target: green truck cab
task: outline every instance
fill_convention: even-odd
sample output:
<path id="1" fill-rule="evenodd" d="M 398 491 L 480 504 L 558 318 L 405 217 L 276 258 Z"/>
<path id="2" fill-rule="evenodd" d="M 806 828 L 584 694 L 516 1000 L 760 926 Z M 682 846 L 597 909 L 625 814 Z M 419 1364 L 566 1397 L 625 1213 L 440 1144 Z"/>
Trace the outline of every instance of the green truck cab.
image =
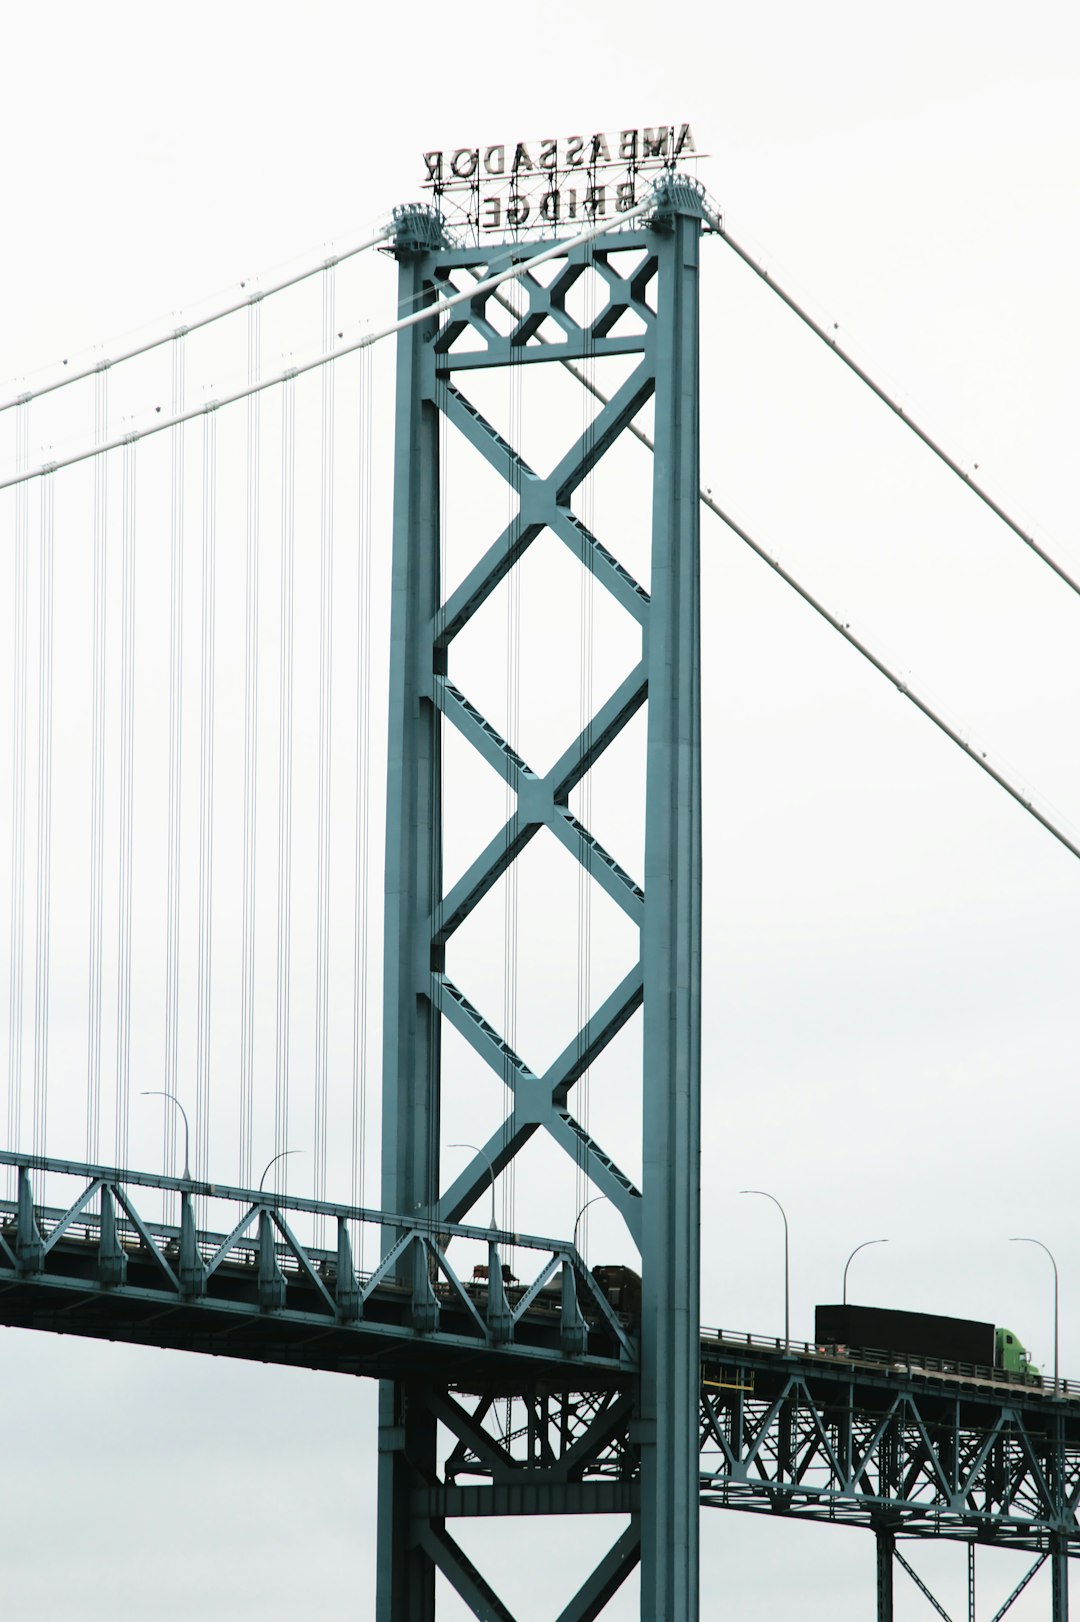
<path id="1" fill-rule="evenodd" d="M 1028 1352 L 1013 1333 L 1005 1327 L 998 1326 L 995 1331 L 996 1342 L 995 1366 L 1005 1371 L 1016 1373 L 1035 1379 L 1040 1378 L 1040 1369 L 1032 1364 Z"/>

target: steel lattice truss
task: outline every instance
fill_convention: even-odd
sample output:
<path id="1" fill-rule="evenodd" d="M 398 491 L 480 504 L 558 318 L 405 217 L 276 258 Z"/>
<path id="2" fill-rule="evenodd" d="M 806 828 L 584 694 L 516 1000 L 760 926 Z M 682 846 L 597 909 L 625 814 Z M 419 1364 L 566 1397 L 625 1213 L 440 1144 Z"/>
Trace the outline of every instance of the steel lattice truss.
<path id="1" fill-rule="evenodd" d="M 555 1365 L 543 1389 L 481 1381 L 471 1408 L 438 1383 L 387 1381 L 380 1406 L 380 1618 L 432 1618 L 437 1570 L 479 1616 L 509 1615 L 450 1538 L 446 1515 L 629 1508 L 633 1521 L 564 1613 L 564 1619 L 595 1617 L 641 1555 L 642 1614 L 676 1621 L 696 1615 L 696 1467 L 700 992 L 700 717 L 699 688 L 697 254 L 703 215 L 697 190 L 672 180 L 648 223 L 591 242 L 501 244 L 498 262 L 522 262 L 510 307 L 489 288 L 403 334 L 398 354 L 384 1023 L 383 1205 L 451 1223 L 471 1209 L 538 1131 L 548 1134 L 620 1213 L 642 1259 L 640 1363 L 622 1379 L 623 1398 L 595 1406 L 590 1377 L 568 1382 Z M 452 939 L 539 833 L 550 834 L 634 926 L 638 959 L 542 1073 L 532 1069 L 509 1035 L 472 1001 L 447 968 Z M 641 641 L 635 665 L 564 747 L 551 769 L 541 773 L 454 676 L 454 641 L 547 531 L 632 620 Z M 471 373 L 608 359 L 619 359 L 622 382 L 587 424 L 569 433 L 550 473 L 542 475 L 469 398 Z M 656 445 L 645 533 L 652 535 L 649 591 L 574 510 L 576 492 L 649 403 L 655 404 Z M 575 790 L 647 702 L 644 873 L 630 875 L 569 806 Z M 440 455 L 444 425 L 457 433 L 505 483 L 507 517 L 458 584 L 444 592 L 441 568 Z M 443 727 L 451 727 L 513 793 L 513 811 L 456 883 L 442 884 Z M 574 1109 L 574 1087 L 640 1008 L 643 1055 L 626 1082 L 641 1090 L 644 1171 L 640 1188 Z M 447 1187 L 439 1176 L 443 1021 L 456 1030 L 508 1092 L 509 1112 Z M 430 217 L 403 212 L 397 226 L 401 308 L 416 309 L 485 281 L 491 250 L 432 242 Z M 502 932 L 490 941 L 494 961 L 503 954 Z M 559 657 L 554 627 L 545 658 Z"/>
<path id="2" fill-rule="evenodd" d="M 393 1357 L 415 1411 L 439 1433 L 438 1468 L 411 1492 L 412 1520 L 427 1558 L 479 1614 L 512 1617 L 446 1528 L 453 1519 L 568 1512 L 630 1516 L 565 1616 L 596 1615 L 637 1562 L 642 1461 L 633 1434 L 635 1345 L 575 1252 L 565 1245 L 456 1224 L 438 1231 L 379 1212 L 4 1153 L 0 1162 L 17 1168 L 18 1198 L 0 1203 L 0 1322 L 364 1375 L 378 1372 Z M 1071 1556 L 1080 1557 L 1080 1400 L 1012 1384 L 983 1384 L 705 1339 L 701 1346 L 700 1493 L 702 1505 L 866 1526 L 898 1536 L 947 1538 L 1046 1553 L 1056 1537 Z M 364 1224 L 399 1231 L 397 1243 L 367 1275 L 354 1269 L 349 1234 Z M 461 1240 L 487 1245 L 490 1288 L 462 1284 L 448 1253 Z M 500 1288 L 502 1246 L 536 1251 L 532 1284 Z M 233 1205 L 235 1220 L 226 1233 L 196 1227 L 195 1202 L 212 1199 Z M 67 1206 L 45 1207 L 33 1197 L 45 1181 L 78 1185 Z M 144 1205 L 165 1194 L 180 1203 L 178 1225 L 147 1218 Z M 336 1228 L 337 1244 L 328 1250 L 299 1235 L 318 1216 Z"/>
<path id="3" fill-rule="evenodd" d="M 1041 1552 L 1055 1533 L 1067 1540 L 1070 1553 L 1080 1556 L 1080 1403 L 1032 1387 L 984 1384 L 799 1356 L 721 1348 L 704 1341 L 701 1423 L 702 1502 L 707 1505 L 882 1527 L 907 1535 L 987 1541 Z"/>
<path id="4" fill-rule="evenodd" d="M 452 642 L 546 527 L 559 538 L 645 632 L 648 623 L 649 595 L 571 509 L 573 494 L 655 392 L 655 365 L 644 358 L 596 418 L 570 446 L 547 477 L 540 477 L 452 382 L 444 381 L 439 396 L 445 416 L 512 489 L 519 510 L 438 612 L 432 694 L 435 707 L 517 795 L 516 811 L 434 909 L 431 1001 L 513 1092 L 511 1116 L 440 1199 L 440 1217 L 453 1221 L 474 1203 L 489 1181 L 541 1126 L 572 1156 L 619 1211 L 640 1243 L 640 1192 L 571 1112 L 571 1089 L 642 1003 L 643 983 L 640 960 L 543 1075 L 536 1075 L 445 972 L 445 945 L 535 836 L 546 827 L 637 927 L 643 922 L 644 890 L 569 810 L 570 794 L 647 700 L 647 669 L 643 657 L 545 775 L 538 775 L 441 669 Z M 458 306 L 433 345 L 437 357 L 451 357 L 454 371 L 537 361 L 598 359 L 644 353 L 655 318 L 647 293 L 657 270 L 656 255 L 637 234 L 571 257 L 547 287 L 527 273 L 517 281 L 525 306 L 508 333 L 497 332 L 484 305 Z M 572 318 L 566 300 L 591 263 L 602 279 L 606 298 L 588 326 Z M 439 284 L 448 292 L 485 266 L 475 250 L 440 255 Z M 628 276 L 615 272 L 610 255 L 629 246 L 638 249 L 638 265 Z M 529 343 L 549 316 L 563 335 L 562 342 Z M 640 336 L 608 336 L 627 311 L 638 318 Z M 466 331 L 482 339 L 483 350 L 454 352 Z"/>
<path id="5" fill-rule="evenodd" d="M 637 1348 L 572 1246 L 455 1224 L 438 1229 L 377 1211 L 3 1152 L 0 1163 L 17 1168 L 17 1199 L 0 1202 L 0 1323 L 361 1374 L 378 1374 L 390 1356 L 405 1371 L 433 1370 L 467 1380 L 484 1357 L 491 1377 L 512 1383 L 561 1361 L 578 1375 L 587 1367 L 600 1382 L 619 1382 L 634 1365 Z M 464 1242 L 487 1257 L 483 1284 L 463 1282 L 450 1254 Z M 533 1259 L 528 1284 L 503 1284 L 502 1258 L 511 1243 Z M 354 1266 L 354 1238 L 366 1227 L 372 1252 L 380 1255 L 382 1235 L 392 1229 L 397 1236 L 368 1273 Z M 196 1225 L 196 1205 L 211 1202 L 231 1223 L 224 1232 Z M 35 1202 L 35 1180 L 53 1190 L 75 1188 L 69 1204 L 52 1207 Z M 180 1204 L 178 1225 L 146 1214 L 165 1199 Z M 308 1237 L 315 1224 L 328 1225 L 336 1240 L 329 1249 Z"/>

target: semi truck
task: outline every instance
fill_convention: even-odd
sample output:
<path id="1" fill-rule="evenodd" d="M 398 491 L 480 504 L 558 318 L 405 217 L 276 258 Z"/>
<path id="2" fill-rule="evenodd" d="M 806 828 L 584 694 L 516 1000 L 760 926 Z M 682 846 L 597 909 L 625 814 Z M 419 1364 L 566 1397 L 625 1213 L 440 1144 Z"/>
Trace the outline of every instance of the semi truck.
<path id="1" fill-rule="evenodd" d="M 1032 1364 L 1026 1348 L 1011 1330 L 989 1323 L 926 1313 L 845 1304 L 815 1307 L 815 1339 L 818 1346 L 849 1351 L 853 1349 L 895 1354 L 906 1359 L 927 1359 L 946 1366 L 963 1364 L 1017 1374 L 1036 1382 L 1040 1380 L 1040 1370 Z"/>

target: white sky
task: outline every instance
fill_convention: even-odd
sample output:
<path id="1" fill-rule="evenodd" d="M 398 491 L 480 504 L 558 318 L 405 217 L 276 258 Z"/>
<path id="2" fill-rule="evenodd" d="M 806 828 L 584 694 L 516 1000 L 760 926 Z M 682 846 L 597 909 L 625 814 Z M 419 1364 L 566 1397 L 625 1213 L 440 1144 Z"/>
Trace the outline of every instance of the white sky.
<path id="1" fill-rule="evenodd" d="M 1080 565 L 1074 498 L 1077 29 L 1063 6 L 913 5 L 894 17 L 853 3 L 661 13 L 639 4 L 555 14 L 417 6 L 393 15 L 334 4 L 140 7 L 9 8 L 0 73 L 7 229 L 0 265 L 0 377 L 11 381 L 189 310 L 255 276 L 317 258 L 417 192 L 423 149 L 689 118 L 709 159 L 699 172 L 737 236 L 845 340 L 1075 571 Z M 865 1237 L 890 1237 L 852 1266 L 855 1298 L 1007 1322 L 1046 1367 L 1052 1356 L 1048 1263 L 1006 1239 L 1019 1229 L 1052 1244 L 1062 1269 L 1062 1372 L 1080 1374 L 1075 1165 L 1079 866 L 706 516 L 703 521 L 707 860 L 703 1319 L 770 1334 L 783 1323 L 778 1222 L 763 1202 L 739 1201 L 739 1187 L 767 1187 L 785 1201 L 792 1227 L 793 1333 L 811 1334 L 814 1302 L 836 1298 L 845 1255 Z M 364 1616 L 373 1608 L 374 1389 L 342 1380 L 5 1331 L 4 1587 L 11 1608 L 27 1618 Z M 703 476 L 724 506 L 1075 829 L 1080 826 L 1075 603 L 714 241 L 703 246 Z M 703 1523 L 702 1617 L 844 1622 L 872 1614 L 873 1546 L 869 1536 L 711 1515 Z M 463 1532 L 525 1620 L 549 1617 L 510 1538 L 496 1548 Z M 943 1546 L 914 1553 L 955 1615 L 964 1595 L 963 1552 Z M 981 1566 L 988 1617 L 1022 1572 L 1019 1557 Z M 1049 1609 L 1045 1572 L 1011 1614 L 1032 1619 Z M 592 1212 L 592 1258 L 616 1238 L 602 1206 Z M 917 1617 L 924 1602 L 898 1578 L 897 1618 Z M 376 321 L 393 310 L 393 266 L 381 279 Z"/>

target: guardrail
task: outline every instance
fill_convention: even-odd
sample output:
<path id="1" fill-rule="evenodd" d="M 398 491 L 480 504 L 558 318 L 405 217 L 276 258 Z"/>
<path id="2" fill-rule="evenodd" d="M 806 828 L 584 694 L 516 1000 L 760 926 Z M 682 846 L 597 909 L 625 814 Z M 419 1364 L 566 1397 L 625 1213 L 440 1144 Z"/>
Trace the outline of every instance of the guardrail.
<path id="1" fill-rule="evenodd" d="M 790 1340 L 703 1326 L 701 1332 L 702 1343 L 715 1341 L 721 1346 L 803 1357 L 822 1362 L 920 1374 L 1004 1387 L 1012 1387 L 1075 1400 L 1080 1398 L 1080 1381 L 1059 1378 L 1056 1385 L 1053 1379 L 979 1365 L 875 1348 L 827 1346 L 817 1342 Z"/>
<path id="2" fill-rule="evenodd" d="M 362 1323 L 368 1310 L 391 1295 L 401 1300 L 405 1324 L 420 1335 L 436 1333 L 442 1312 L 451 1308 L 467 1334 L 488 1345 L 511 1346 L 524 1321 L 544 1309 L 559 1321 L 554 1347 L 568 1357 L 596 1355 L 595 1331 L 602 1331 L 607 1360 L 632 1366 L 637 1360 L 635 1343 L 573 1244 L 528 1234 L 426 1220 L 378 1210 L 0 1150 L 0 1164 L 17 1170 L 17 1198 L 0 1201 L 0 1275 L 26 1283 L 59 1284 L 76 1277 L 96 1292 L 124 1291 L 130 1266 L 140 1271 L 139 1287 L 183 1302 L 260 1313 L 288 1311 L 301 1287 L 304 1311 L 343 1326 Z M 217 1233 L 196 1225 L 194 1201 L 232 1208 L 229 1229 Z M 472 1280 L 464 1283 L 447 1252 L 454 1242 L 482 1247 Z M 378 1265 L 368 1273 L 353 1266 L 353 1238 L 359 1229 L 371 1229 Z M 179 1198 L 180 1224 L 160 1221 L 146 1212 L 141 1193 Z M 296 1232 L 306 1217 L 336 1226 L 336 1246 L 326 1249 Z M 64 1205 L 43 1203 L 43 1184 L 53 1194 L 75 1181 L 76 1196 Z M 519 1268 L 525 1255 L 531 1277 L 519 1282 L 503 1258 L 512 1253 Z M 243 1302 L 236 1299 L 237 1281 L 251 1280 Z"/>

